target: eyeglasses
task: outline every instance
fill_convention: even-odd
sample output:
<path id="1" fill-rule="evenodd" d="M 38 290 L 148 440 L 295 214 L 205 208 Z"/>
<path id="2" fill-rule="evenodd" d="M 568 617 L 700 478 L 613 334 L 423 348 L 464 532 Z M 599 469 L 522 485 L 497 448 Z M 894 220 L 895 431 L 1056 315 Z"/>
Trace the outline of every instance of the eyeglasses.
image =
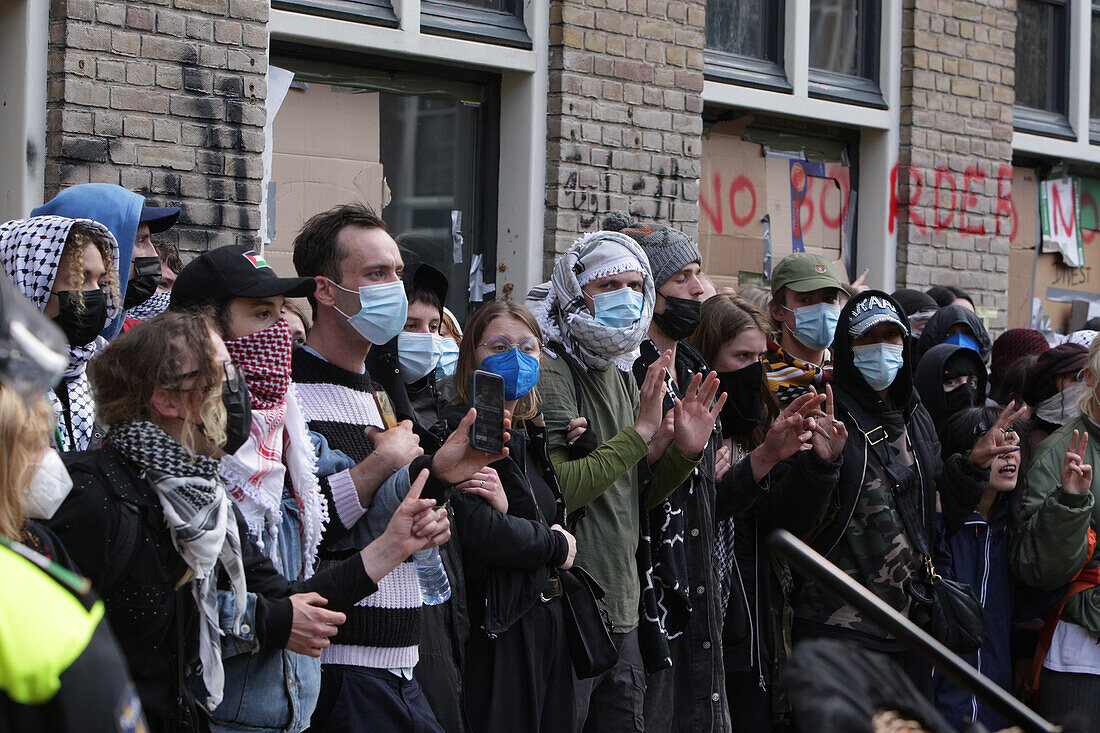
<path id="1" fill-rule="evenodd" d="M 226 389 L 232 393 L 238 392 L 240 388 L 237 366 L 231 361 L 221 363 L 226 378 L 223 384 L 223 389 Z M 201 374 L 201 370 L 195 370 L 175 376 L 172 381 L 178 383 L 184 380 Z M 170 391 L 193 391 L 201 388 L 197 387 L 184 388 L 182 387 L 167 387 L 163 389 Z"/>
<path id="2" fill-rule="evenodd" d="M 540 354 L 542 345 L 539 339 L 532 336 L 524 337 L 518 344 L 514 344 L 506 337 L 502 335 L 496 335 L 479 344 L 477 348 L 485 347 L 490 354 L 500 354 L 508 351 L 514 348 L 518 348 L 521 352 L 531 356 L 536 356 Z"/>

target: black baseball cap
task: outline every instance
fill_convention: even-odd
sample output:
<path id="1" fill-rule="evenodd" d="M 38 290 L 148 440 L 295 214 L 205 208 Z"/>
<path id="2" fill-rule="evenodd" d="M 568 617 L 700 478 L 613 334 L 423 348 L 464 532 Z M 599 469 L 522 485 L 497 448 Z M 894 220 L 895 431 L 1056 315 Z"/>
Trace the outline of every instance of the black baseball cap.
<path id="1" fill-rule="evenodd" d="M 171 292 L 170 309 L 180 309 L 223 302 L 233 297 L 262 298 L 280 295 L 291 297 L 305 297 L 313 294 L 317 285 L 313 278 L 280 278 L 260 254 L 246 245 L 230 245 L 202 253 L 185 266 L 178 276 Z"/>
<path id="2" fill-rule="evenodd" d="M 143 205 L 139 221 L 140 224 L 146 224 L 151 234 L 163 232 L 171 228 L 176 222 L 182 210 L 178 207 L 155 207 Z"/>

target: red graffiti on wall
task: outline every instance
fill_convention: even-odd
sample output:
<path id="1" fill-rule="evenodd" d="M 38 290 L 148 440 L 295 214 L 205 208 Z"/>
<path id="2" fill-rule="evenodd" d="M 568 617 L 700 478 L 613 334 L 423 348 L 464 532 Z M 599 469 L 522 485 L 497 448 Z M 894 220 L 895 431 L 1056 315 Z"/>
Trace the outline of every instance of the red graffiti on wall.
<path id="1" fill-rule="evenodd" d="M 987 233 L 986 225 L 976 210 L 979 204 L 978 196 L 984 193 L 986 179 L 994 177 L 979 166 L 967 166 L 959 181 L 957 173 L 944 166 L 936 168 L 933 175 L 927 176 L 919 168 L 909 167 L 907 171 L 911 185 L 907 202 L 909 222 L 923 234 L 927 234 L 930 224 L 933 231 L 955 230 L 966 234 L 983 235 Z M 1012 166 L 1005 164 L 998 167 L 995 179 L 997 183 L 996 234 L 1005 234 L 1005 223 L 1010 241 L 1014 241 L 1018 225 L 1017 210 L 1011 196 Z M 889 232 L 894 234 L 897 223 L 899 204 L 898 189 L 899 165 L 895 163 L 890 174 L 891 187 Z M 930 223 L 924 212 L 931 207 Z M 932 181 L 932 191 L 928 193 L 926 183 Z"/>
<path id="2" fill-rule="evenodd" d="M 753 181 L 744 174 L 732 176 L 727 185 L 720 172 L 714 172 L 710 182 L 710 192 L 705 192 L 706 182 L 701 183 L 699 199 L 700 210 L 709 222 L 711 230 L 717 234 L 722 234 L 729 220 L 736 228 L 744 228 L 763 216 L 762 207 Z M 801 199 L 799 212 L 802 232 L 809 232 L 819 220 L 822 226 L 833 230 L 840 229 L 848 214 L 850 185 L 849 170 L 840 164 L 832 164 L 826 167 L 827 177 L 808 177 L 806 195 Z M 839 187 L 838 203 L 833 199 Z"/>

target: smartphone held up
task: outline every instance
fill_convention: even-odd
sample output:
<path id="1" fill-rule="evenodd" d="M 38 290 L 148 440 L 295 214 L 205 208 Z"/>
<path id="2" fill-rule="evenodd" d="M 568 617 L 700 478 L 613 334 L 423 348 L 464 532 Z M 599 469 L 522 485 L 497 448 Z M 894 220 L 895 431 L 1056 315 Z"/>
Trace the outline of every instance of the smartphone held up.
<path id="1" fill-rule="evenodd" d="M 471 377 L 472 407 L 476 408 L 476 418 L 471 430 L 471 446 L 481 451 L 492 454 L 500 454 L 504 446 L 504 399 L 505 393 L 504 380 L 498 375 L 482 370 L 475 370 Z"/>

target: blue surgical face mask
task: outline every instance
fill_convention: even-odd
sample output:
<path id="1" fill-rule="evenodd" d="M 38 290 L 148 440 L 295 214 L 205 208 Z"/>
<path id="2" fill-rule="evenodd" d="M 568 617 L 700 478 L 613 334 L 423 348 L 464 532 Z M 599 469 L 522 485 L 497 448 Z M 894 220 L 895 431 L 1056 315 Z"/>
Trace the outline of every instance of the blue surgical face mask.
<path id="1" fill-rule="evenodd" d="M 980 354 L 980 348 L 978 343 L 974 338 L 960 332 L 953 335 L 947 338 L 944 343 L 955 345 L 971 349 L 975 352 Z"/>
<path id="2" fill-rule="evenodd" d="M 355 314 L 349 315 L 338 308 L 336 310 L 347 318 L 350 325 L 365 339 L 373 344 L 385 344 L 401 333 L 407 320 L 408 303 L 403 283 L 397 280 L 392 282 L 359 287 L 358 291 L 347 289 L 333 282 L 338 289 L 351 293 L 358 293 L 360 300 L 360 308 Z"/>
<path id="3" fill-rule="evenodd" d="M 594 309 L 594 320 L 601 325 L 613 328 L 626 328 L 635 324 L 642 316 L 644 305 L 644 299 L 641 293 L 628 287 L 624 287 L 614 291 L 601 293 L 592 297 Z"/>
<path id="4" fill-rule="evenodd" d="M 513 348 L 501 353 L 491 355 L 482 360 L 480 368 L 503 377 L 505 388 L 505 399 L 509 401 L 521 399 L 533 389 L 539 380 L 540 370 L 540 363 L 537 358 L 523 352 L 518 348 Z"/>
<path id="5" fill-rule="evenodd" d="M 817 351 L 823 351 L 832 343 L 841 309 L 840 305 L 828 303 L 820 303 L 793 309 L 783 306 L 786 310 L 791 311 L 795 317 L 795 325 L 793 329 L 789 328 L 797 340 L 808 348 Z"/>
<path id="6" fill-rule="evenodd" d="M 886 343 L 878 343 L 859 346 L 853 346 L 853 364 L 873 391 L 880 391 L 886 389 L 892 384 L 904 363 L 904 346 Z"/>
<path id="7" fill-rule="evenodd" d="M 435 369 L 439 362 L 442 348 L 441 339 L 438 334 L 428 333 L 416 333 L 403 331 L 398 336 L 398 358 L 402 371 L 403 380 L 408 384 L 418 381 Z"/>
<path id="8" fill-rule="evenodd" d="M 453 375 L 455 371 L 457 363 L 459 351 L 459 346 L 453 338 L 447 337 L 441 337 L 441 354 L 439 363 L 436 369 L 436 375 L 437 379 Z"/>

